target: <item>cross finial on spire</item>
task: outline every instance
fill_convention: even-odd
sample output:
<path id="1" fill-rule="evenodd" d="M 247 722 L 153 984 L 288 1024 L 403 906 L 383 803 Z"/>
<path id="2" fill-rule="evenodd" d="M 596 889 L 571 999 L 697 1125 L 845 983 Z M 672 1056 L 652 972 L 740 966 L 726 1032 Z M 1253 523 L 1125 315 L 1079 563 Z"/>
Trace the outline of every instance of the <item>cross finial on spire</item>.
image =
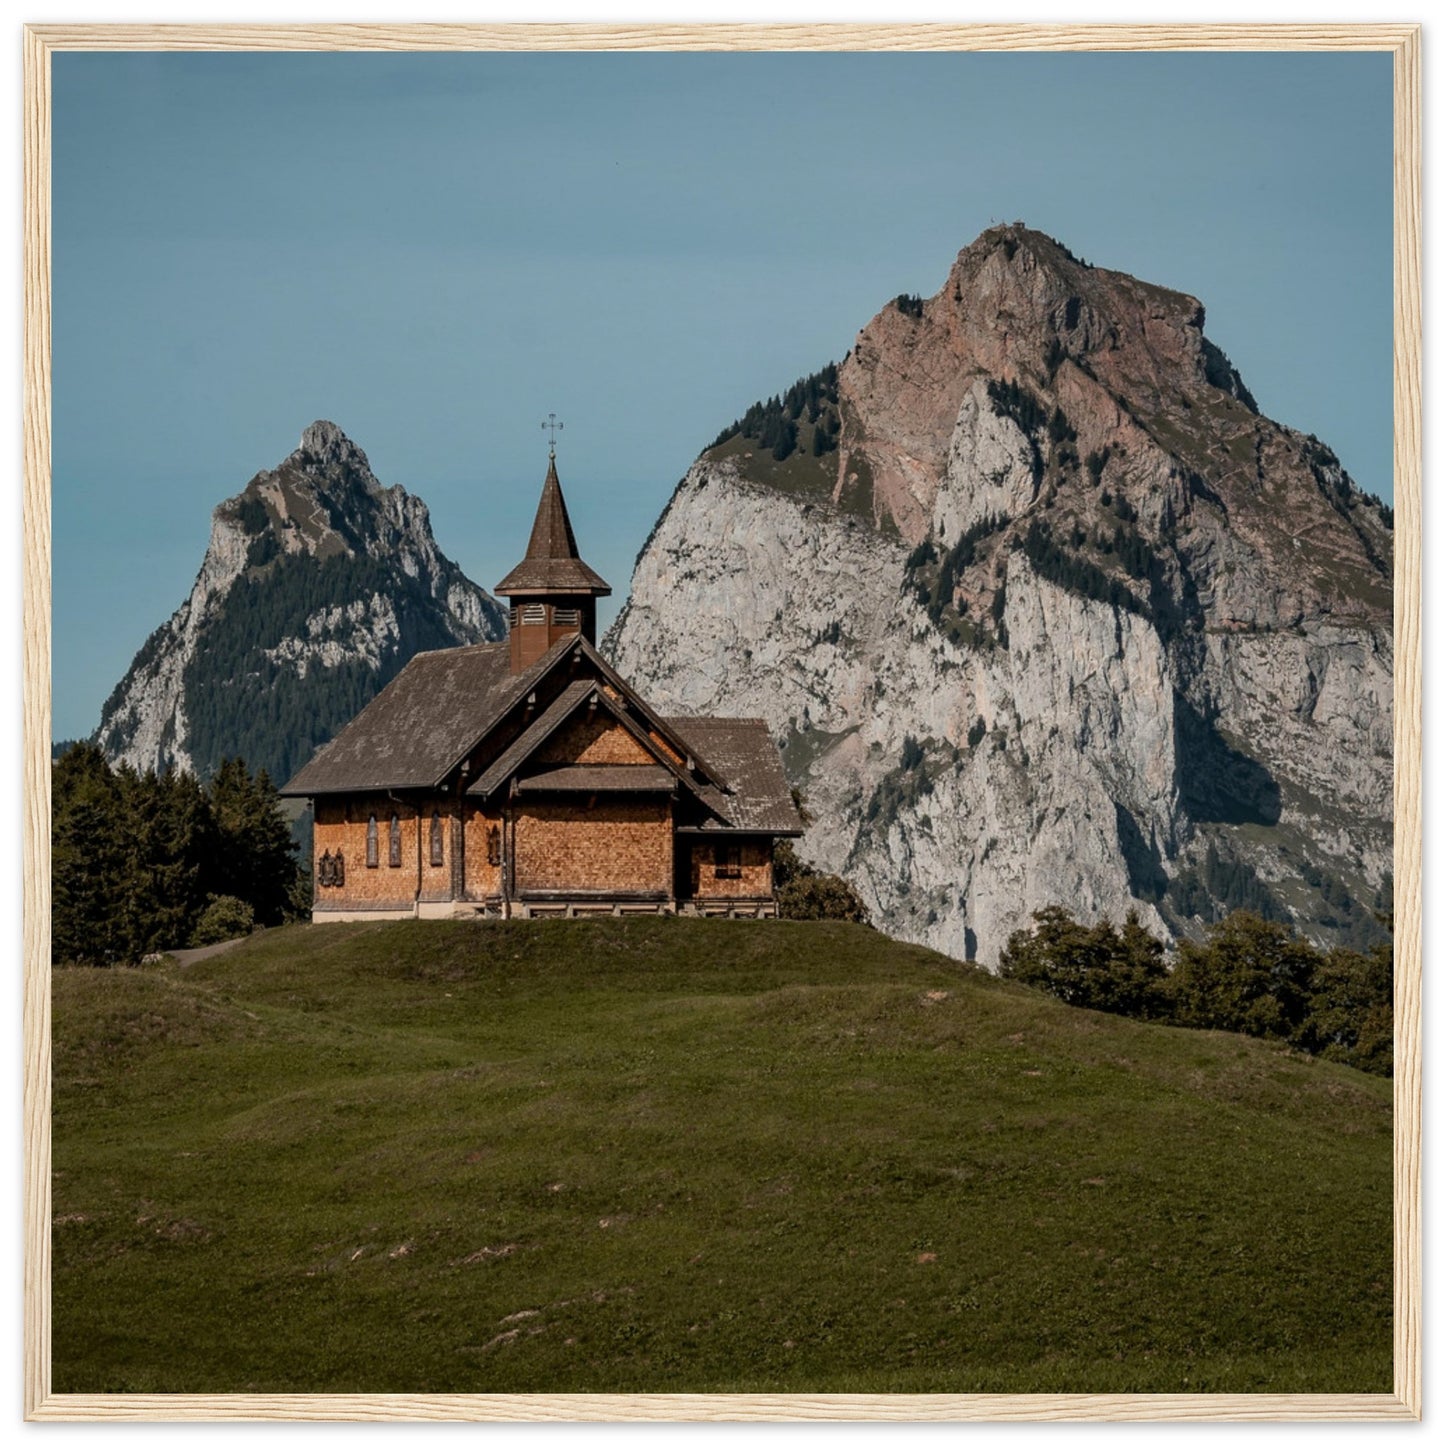
<path id="1" fill-rule="evenodd" d="M 555 449 L 556 433 L 563 429 L 563 423 L 557 420 L 555 412 L 549 412 L 547 420 L 541 423 L 541 428 L 550 432 L 549 445 L 549 459 L 555 459 Z"/>

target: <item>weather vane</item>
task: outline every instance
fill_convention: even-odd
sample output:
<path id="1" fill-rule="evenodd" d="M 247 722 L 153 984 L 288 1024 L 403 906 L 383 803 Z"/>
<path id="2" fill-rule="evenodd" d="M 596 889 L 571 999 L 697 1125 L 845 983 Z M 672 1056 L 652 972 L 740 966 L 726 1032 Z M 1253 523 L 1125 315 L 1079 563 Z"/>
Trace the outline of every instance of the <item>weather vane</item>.
<path id="1" fill-rule="evenodd" d="M 555 451 L 556 433 L 563 429 L 563 423 L 557 420 L 555 412 L 550 412 L 547 420 L 541 423 L 541 428 L 550 432 L 549 445 L 549 458 L 555 458 Z"/>

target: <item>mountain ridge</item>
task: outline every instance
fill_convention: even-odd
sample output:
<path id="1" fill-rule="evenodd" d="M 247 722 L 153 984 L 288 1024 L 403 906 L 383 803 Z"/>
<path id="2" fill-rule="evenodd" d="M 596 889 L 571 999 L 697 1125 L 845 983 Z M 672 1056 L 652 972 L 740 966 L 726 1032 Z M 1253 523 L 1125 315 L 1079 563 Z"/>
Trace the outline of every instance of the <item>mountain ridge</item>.
<path id="1" fill-rule="evenodd" d="M 382 687 L 414 651 L 498 639 L 505 635 L 505 611 L 437 548 L 425 503 L 398 484 L 386 488 L 375 476 L 364 451 L 330 420 L 308 425 L 296 449 L 214 509 L 208 546 L 191 592 L 174 614 L 151 634 L 104 705 L 94 739 L 114 763 L 209 774 L 224 756 L 240 753 L 282 780 Z"/>

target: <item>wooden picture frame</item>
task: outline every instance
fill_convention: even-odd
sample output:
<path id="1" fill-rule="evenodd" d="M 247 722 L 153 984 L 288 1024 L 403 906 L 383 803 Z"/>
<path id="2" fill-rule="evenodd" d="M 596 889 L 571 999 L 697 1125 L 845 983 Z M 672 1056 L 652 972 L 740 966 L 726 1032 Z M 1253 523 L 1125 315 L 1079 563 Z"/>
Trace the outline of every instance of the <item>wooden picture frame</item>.
<path id="1" fill-rule="evenodd" d="M 1421 35 L 1419 25 L 39 25 L 24 30 L 24 1409 L 27 1420 L 1417 1420 L 1421 1413 Z M 1374 51 L 1392 54 L 1394 88 L 1395 749 L 1394 1391 L 1386 1395 L 57 1395 L 50 1386 L 50 58 L 59 51 L 516 51 L 587 50 Z"/>

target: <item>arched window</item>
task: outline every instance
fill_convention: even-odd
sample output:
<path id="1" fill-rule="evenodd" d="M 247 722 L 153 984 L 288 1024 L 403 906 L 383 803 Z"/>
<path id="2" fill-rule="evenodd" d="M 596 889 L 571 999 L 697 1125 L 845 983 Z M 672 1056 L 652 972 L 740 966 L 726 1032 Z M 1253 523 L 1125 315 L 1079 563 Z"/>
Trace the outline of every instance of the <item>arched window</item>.
<path id="1" fill-rule="evenodd" d="M 332 878 L 332 860 L 329 850 L 321 855 L 317 862 L 316 873 L 317 885 L 321 887 L 331 886 Z"/>
<path id="2" fill-rule="evenodd" d="M 345 882 L 345 865 L 342 853 L 339 849 L 332 859 L 331 870 L 331 876 L 332 886 L 343 887 Z"/>
<path id="3" fill-rule="evenodd" d="M 432 867 L 442 867 L 444 860 L 443 825 L 439 813 L 434 810 L 430 822 L 430 862 Z"/>
<path id="4" fill-rule="evenodd" d="M 401 866 L 401 825 L 398 812 L 392 811 L 389 832 L 389 866 L 396 868 Z"/>
<path id="5" fill-rule="evenodd" d="M 376 868 L 379 862 L 378 853 L 378 823 L 376 815 L 373 811 L 369 816 L 366 839 L 366 867 L 371 868 Z"/>
<path id="6" fill-rule="evenodd" d="M 501 859 L 501 846 L 499 829 L 494 825 L 489 828 L 486 836 L 487 854 L 488 865 L 495 867 L 500 865 Z"/>

